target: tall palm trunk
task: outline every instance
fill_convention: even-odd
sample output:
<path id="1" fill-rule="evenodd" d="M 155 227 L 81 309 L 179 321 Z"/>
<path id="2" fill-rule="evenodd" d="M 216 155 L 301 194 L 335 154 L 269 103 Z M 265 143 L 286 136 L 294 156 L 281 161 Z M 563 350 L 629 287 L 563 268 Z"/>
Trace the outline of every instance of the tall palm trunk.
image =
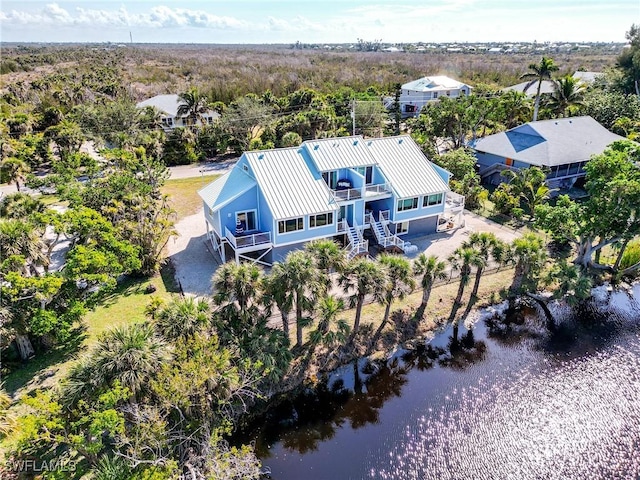
<path id="1" fill-rule="evenodd" d="M 471 297 L 473 299 L 477 299 L 477 294 L 478 292 L 481 279 L 484 269 L 483 267 L 478 267 L 476 273 L 474 285 L 472 290 Z"/>
<path id="2" fill-rule="evenodd" d="M 536 97 L 534 105 L 534 109 L 533 122 L 537 121 L 539 109 L 540 101 L 542 78 L 540 78 L 538 82 Z"/>
<path id="3" fill-rule="evenodd" d="M 283 330 L 284 335 L 287 340 L 287 345 L 289 341 L 289 312 L 286 310 L 281 310 L 281 314 Z"/>
<path id="4" fill-rule="evenodd" d="M 361 312 L 363 307 L 364 301 L 364 295 L 359 295 L 357 299 L 355 316 L 353 329 L 352 333 L 352 337 L 354 337 L 357 332 L 359 328 L 361 316 Z"/>
<path id="5" fill-rule="evenodd" d="M 377 338 L 382 332 L 387 323 L 389 318 L 392 299 L 389 299 L 386 303 L 384 316 L 382 321 L 380 325 L 376 331 L 373 338 Z"/>
<path id="6" fill-rule="evenodd" d="M 301 298 L 300 300 L 301 295 L 297 293 L 296 298 L 296 343 L 295 347 L 298 348 L 302 346 L 303 342 L 303 337 L 302 314 L 302 309 Z"/>
<path id="7" fill-rule="evenodd" d="M 421 318 L 423 317 L 430 298 L 431 292 L 433 286 L 433 282 L 429 282 L 425 287 L 423 290 L 421 303 L 419 309 L 418 308 L 419 317 Z"/>

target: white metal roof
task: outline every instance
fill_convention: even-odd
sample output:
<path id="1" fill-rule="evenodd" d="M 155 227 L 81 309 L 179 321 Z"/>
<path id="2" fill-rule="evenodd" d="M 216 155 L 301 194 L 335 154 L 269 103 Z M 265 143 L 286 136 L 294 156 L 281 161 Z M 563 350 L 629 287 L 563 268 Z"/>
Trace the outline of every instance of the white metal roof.
<path id="1" fill-rule="evenodd" d="M 464 87 L 470 88 L 469 86 L 457 80 L 444 76 L 430 76 L 428 77 L 424 77 L 405 84 L 400 87 L 404 90 L 408 90 L 422 92 L 438 91 L 443 90 L 458 89 Z"/>
<path id="2" fill-rule="evenodd" d="M 141 102 L 136 105 L 139 108 L 150 106 L 154 107 L 170 116 L 174 117 L 178 117 L 178 109 L 182 102 L 177 94 L 164 94 L 162 95 L 157 95 Z M 210 109 L 207 113 L 214 118 L 218 118 L 220 114 Z"/>
<path id="3" fill-rule="evenodd" d="M 198 191 L 199 195 L 211 210 L 217 210 L 247 191 L 256 185 L 256 182 L 246 173 L 241 168 L 236 165 L 232 170 Z"/>
<path id="4" fill-rule="evenodd" d="M 388 181 L 399 198 L 408 198 L 422 195 L 449 191 L 448 186 L 436 171 L 434 167 L 411 137 L 407 135 L 365 140 L 365 143 Z"/>
<path id="5" fill-rule="evenodd" d="M 323 172 L 328 171 L 337 170 L 341 168 L 352 168 L 376 164 L 372 158 L 370 152 L 364 144 L 363 136 L 357 136 L 332 138 L 326 139 L 320 139 L 305 141 L 303 145 L 314 162 L 319 171 Z"/>
<path id="6" fill-rule="evenodd" d="M 509 91 L 515 91 L 523 93 L 530 97 L 534 97 L 537 93 L 538 81 L 527 81 L 518 84 L 503 88 L 502 91 L 506 92 Z M 555 91 L 554 82 L 549 80 L 543 80 L 541 86 L 540 94 L 550 94 Z"/>
<path id="7" fill-rule="evenodd" d="M 285 219 L 334 211 L 338 209 L 331 192 L 319 173 L 314 168 L 311 160 L 306 154 L 306 150 L 301 147 L 246 152 L 244 155 L 250 165 L 257 182 L 275 219 Z"/>

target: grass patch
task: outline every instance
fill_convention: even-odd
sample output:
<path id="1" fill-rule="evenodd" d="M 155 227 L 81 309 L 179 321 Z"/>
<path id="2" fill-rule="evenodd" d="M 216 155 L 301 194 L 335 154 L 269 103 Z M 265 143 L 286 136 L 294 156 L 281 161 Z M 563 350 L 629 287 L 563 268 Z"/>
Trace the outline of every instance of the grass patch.
<path id="1" fill-rule="evenodd" d="M 18 369 L 12 372 L 3 379 L 7 392 L 19 396 L 40 388 L 48 388 L 59 384 L 75 361 L 75 356 L 90 348 L 96 341 L 100 334 L 113 327 L 133 323 L 145 321 L 144 310 L 150 299 L 151 295 L 144 293 L 149 284 L 156 286 L 154 295 L 167 299 L 171 297 L 161 274 L 148 279 L 137 279 L 129 278 L 120 283 L 116 289 L 105 297 L 99 305 L 84 316 L 83 323 L 74 333 L 73 339 L 69 341 L 66 345 L 55 348 L 45 353 L 41 353 Z"/>
<path id="2" fill-rule="evenodd" d="M 202 207 L 202 199 L 198 196 L 197 191 L 212 182 L 220 176 L 218 175 L 210 175 L 205 176 L 168 180 L 161 189 L 162 193 L 168 195 L 172 207 L 177 213 L 177 221 L 194 214 Z"/>

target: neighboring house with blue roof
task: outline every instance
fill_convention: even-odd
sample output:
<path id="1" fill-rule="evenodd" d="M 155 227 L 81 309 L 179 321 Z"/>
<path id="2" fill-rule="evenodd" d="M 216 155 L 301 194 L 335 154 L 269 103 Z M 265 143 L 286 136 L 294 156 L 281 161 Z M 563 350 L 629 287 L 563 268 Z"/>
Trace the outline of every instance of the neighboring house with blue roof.
<path id="1" fill-rule="evenodd" d="M 448 185 L 450 173 L 431 163 L 410 136 L 365 139 L 359 136 L 306 141 L 299 147 L 245 152 L 232 170 L 198 192 L 203 201 L 208 238 L 224 262 L 232 256 L 237 261 L 245 259 L 268 265 L 283 259 L 290 250 L 301 248 L 305 243 L 315 239 L 334 238 L 344 243 L 349 258 L 369 252 L 369 238 L 383 249 L 407 250 L 406 236 L 434 233 L 461 224 L 465 198 L 450 191 Z"/>
<path id="2" fill-rule="evenodd" d="M 179 115 L 178 110 L 182 102 L 177 94 L 165 94 L 161 95 L 157 95 L 141 102 L 137 103 L 137 108 L 142 109 L 146 107 L 153 107 L 159 111 L 163 129 L 168 132 L 177 127 L 186 127 L 191 125 L 192 119 L 187 115 Z M 209 110 L 200 115 L 200 118 L 196 121 L 196 125 L 200 126 L 203 124 L 211 124 L 220 117 L 220 114 L 213 110 Z"/>
<path id="3" fill-rule="evenodd" d="M 471 146 L 474 150 L 480 168 L 479 173 L 485 182 L 496 185 L 505 179 L 499 174 L 506 169 L 519 169 L 537 166 L 547 170 L 547 183 L 550 187 L 569 188 L 579 179 L 585 176 L 584 165 L 594 155 L 600 154 L 613 142 L 624 138 L 609 131 L 589 116 L 581 116 L 531 122 L 497 134 L 478 139 Z"/>
<path id="4" fill-rule="evenodd" d="M 417 116 L 423 107 L 430 102 L 436 101 L 440 98 L 445 97 L 449 97 L 454 98 L 462 96 L 466 96 L 470 94 L 472 87 L 454 79 L 444 76 L 427 76 L 402 85 L 401 92 L 399 100 L 401 113 L 403 117 Z"/>

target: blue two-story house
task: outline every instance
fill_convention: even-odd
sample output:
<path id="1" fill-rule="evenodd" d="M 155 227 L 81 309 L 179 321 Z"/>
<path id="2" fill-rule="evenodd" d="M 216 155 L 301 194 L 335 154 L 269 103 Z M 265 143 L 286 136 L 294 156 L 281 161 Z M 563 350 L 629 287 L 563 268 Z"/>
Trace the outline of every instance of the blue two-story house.
<path id="1" fill-rule="evenodd" d="M 354 136 L 306 141 L 300 147 L 245 152 L 232 170 L 198 192 L 203 201 L 208 238 L 224 262 L 232 256 L 237 261 L 244 259 L 268 265 L 283 259 L 290 250 L 299 248 L 313 239 L 334 238 L 346 246 L 348 258 L 368 252 L 370 239 L 382 248 L 404 251 L 407 245 L 406 236 L 424 235 L 456 226 L 461 222 L 465 198 L 452 192 L 448 188 L 450 173 L 431 163 L 410 136 L 401 136 L 373 139 Z M 372 235 L 365 235 L 367 229 Z"/>

